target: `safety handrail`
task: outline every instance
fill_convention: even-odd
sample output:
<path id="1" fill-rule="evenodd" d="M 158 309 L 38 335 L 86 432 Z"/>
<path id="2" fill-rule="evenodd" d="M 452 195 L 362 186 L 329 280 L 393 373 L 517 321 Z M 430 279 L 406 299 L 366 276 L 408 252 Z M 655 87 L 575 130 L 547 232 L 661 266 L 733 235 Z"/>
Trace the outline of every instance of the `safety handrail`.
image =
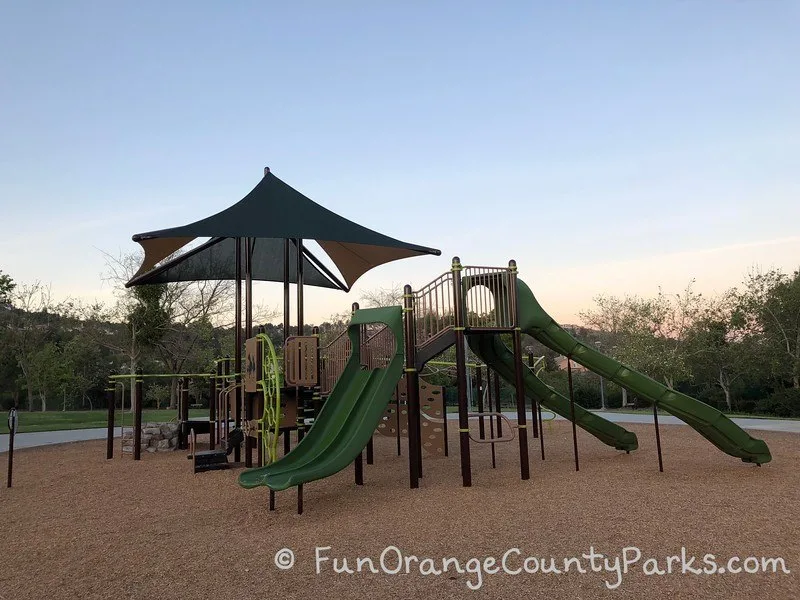
<path id="1" fill-rule="evenodd" d="M 498 438 L 486 438 L 482 439 L 474 437 L 471 431 L 469 435 L 472 441 L 478 443 L 497 443 L 513 441 L 516 437 L 515 431 L 519 427 L 513 424 L 505 415 L 500 412 L 468 412 L 468 418 L 493 417 L 498 417 L 504 420 L 507 425 L 510 436 L 504 434 Z"/>
<path id="2" fill-rule="evenodd" d="M 448 271 L 413 293 L 414 299 L 414 311 L 416 335 L 416 341 L 418 345 L 422 345 L 445 330 L 452 328 L 455 324 L 455 305 L 453 295 L 453 271 Z"/>

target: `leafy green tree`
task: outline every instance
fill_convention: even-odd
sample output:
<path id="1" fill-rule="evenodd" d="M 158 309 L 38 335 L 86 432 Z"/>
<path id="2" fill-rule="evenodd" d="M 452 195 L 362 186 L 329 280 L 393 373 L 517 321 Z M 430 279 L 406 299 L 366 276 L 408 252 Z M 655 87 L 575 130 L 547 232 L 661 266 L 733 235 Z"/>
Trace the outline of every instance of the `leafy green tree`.
<path id="1" fill-rule="evenodd" d="M 754 271 L 749 273 L 744 283 L 744 291 L 739 294 L 739 304 L 742 316 L 751 330 L 761 335 L 770 352 L 772 369 L 776 377 L 788 380 L 793 388 L 800 389 L 800 270 L 796 271 L 790 276 L 775 268 L 766 272 Z"/>
<path id="2" fill-rule="evenodd" d="M 59 313 L 65 304 L 52 301 L 50 287 L 37 282 L 33 284 L 22 284 L 14 288 L 11 297 L 11 308 L 5 311 L 6 329 L 6 339 L 13 357 L 20 369 L 27 393 L 27 409 L 33 411 L 37 389 L 41 389 L 39 371 L 37 366 L 38 354 L 48 342 L 54 341 L 59 323 Z M 46 396 L 39 394 L 41 411 L 46 411 Z"/>
<path id="3" fill-rule="evenodd" d="M 722 296 L 707 302 L 687 333 L 687 342 L 694 381 L 703 382 L 717 387 L 723 392 L 727 410 L 732 411 L 735 407 L 734 390 L 736 385 L 744 381 L 755 379 L 760 375 L 759 369 L 764 363 L 763 345 L 759 337 L 754 335 L 749 329 L 742 313 L 739 308 L 738 296 L 735 290 L 731 290 Z"/>
<path id="4" fill-rule="evenodd" d="M 7 309 L 10 307 L 11 303 L 12 294 L 16 286 L 11 277 L 0 270 L 0 309 Z"/>
<path id="5" fill-rule="evenodd" d="M 48 405 L 48 399 L 52 400 L 60 395 L 65 409 L 67 404 L 66 395 L 70 378 L 70 372 L 62 353 L 54 342 L 48 342 L 38 349 L 29 357 L 30 380 L 36 394 L 39 398 L 41 410 L 46 412 Z"/>
<path id="6" fill-rule="evenodd" d="M 679 382 L 691 377 L 687 346 L 687 333 L 702 311 L 705 299 L 693 290 L 691 281 L 681 294 L 665 294 L 661 289 L 656 297 L 650 299 L 628 296 L 622 299 L 616 297 L 600 296 L 595 299 L 596 309 L 581 313 L 580 317 L 586 325 L 604 333 L 605 345 L 611 347 L 616 346 L 615 354 L 618 359 L 655 378 L 660 379 L 671 389 Z"/>

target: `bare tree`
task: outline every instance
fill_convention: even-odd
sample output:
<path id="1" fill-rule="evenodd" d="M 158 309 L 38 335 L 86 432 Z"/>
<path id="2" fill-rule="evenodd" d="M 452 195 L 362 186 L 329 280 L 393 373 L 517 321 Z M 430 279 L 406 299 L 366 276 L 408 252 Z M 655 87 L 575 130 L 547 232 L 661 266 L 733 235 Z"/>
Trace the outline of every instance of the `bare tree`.
<path id="1" fill-rule="evenodd" d="M 372 290 L 367 290 L 362 293 L 361 300 L 363 305 L 362 308 L 372 308 L 402 305 L 403 294 L 402 287 L 398 284 L 393 283 L 390 287 L 384 288 L 376 288 Z"/>
<path id="2" fill-rule="evenodd" d="M 134 276 L 142 257 L 141 252 L 113 256 L 106 253 L 107 270 L 103 278 L 115 287 L 116 304 L 108 314 L 113 320 L 127 323 L 128 327 L 125 351 L 131 362 L 131 373 L 135 372 L 142 350 L 147 346 L 154 347 L 167 372 L 177 374 L 190 364 L 200 369 L 203 362 L 209 363 L 213 359 L 210 342 L 214 327 L 224 327 L 233 321 L 234 301 L 234 283 L 230 281 L 175 282 L 158 285 L 158 289 L 147 301 L 157 305 L 151 313 L 154 317 L 143 321 L 132 318 L 145 301 L 140 293 L 123 285 Z M 177 400 L 177 378 L 172 378 L 170 406 L 175 407 Z M 157 330 L 148 331 L 143 337 L 143 330 L 154 325 L 153 321 L 157 321 Z M 270 318 L 264 309 L 259 310 L 266 314 L 256 314 L 257 319 Z"/>

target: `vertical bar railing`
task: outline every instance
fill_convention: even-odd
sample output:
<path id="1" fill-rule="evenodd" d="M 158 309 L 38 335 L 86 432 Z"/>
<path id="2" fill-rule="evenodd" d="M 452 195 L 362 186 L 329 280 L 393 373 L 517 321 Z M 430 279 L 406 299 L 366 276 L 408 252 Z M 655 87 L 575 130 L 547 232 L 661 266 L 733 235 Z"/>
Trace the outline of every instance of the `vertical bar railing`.
<path id="1" fill-rule="evenodd" d="M 412 293 L 414 303 L 416 340 L 419 346 L 423 345 L 454 325 L 454 312 L 452 271 L 442 275 L 419 290 Z"/>

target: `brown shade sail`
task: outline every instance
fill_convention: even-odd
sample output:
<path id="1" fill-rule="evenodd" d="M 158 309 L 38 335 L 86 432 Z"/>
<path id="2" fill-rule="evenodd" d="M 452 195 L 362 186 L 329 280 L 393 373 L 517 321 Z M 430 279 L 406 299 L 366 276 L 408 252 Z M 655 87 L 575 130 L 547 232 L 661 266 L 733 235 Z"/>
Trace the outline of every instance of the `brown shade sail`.
<path id="1" fill-rule="evenodd" d="M 316 203 L 278 178 L 266 169 L 264 177 L 249 194 L 232 206 L 214 215 L 187 225 L 133 235 L 133 240 L 139 243 L 145 251 L 145 258 L 139 270 L 129 284 L 145 283 L 142 275 L 150 271 L 165 258 L 198 237 L 223 238 L 252 238 L 257 241 L 263 239 L 314 239 L 329 256 L 341 274 L 347 286 L 351 287 L 359 277 L 372 268 L 391 261 L 421 255 L 441 255 L 439 250 L 404 242 L 369 229 L 338 215 Z M 266 280 L 282 281 L 282 267 L 280 277 Z"/>

